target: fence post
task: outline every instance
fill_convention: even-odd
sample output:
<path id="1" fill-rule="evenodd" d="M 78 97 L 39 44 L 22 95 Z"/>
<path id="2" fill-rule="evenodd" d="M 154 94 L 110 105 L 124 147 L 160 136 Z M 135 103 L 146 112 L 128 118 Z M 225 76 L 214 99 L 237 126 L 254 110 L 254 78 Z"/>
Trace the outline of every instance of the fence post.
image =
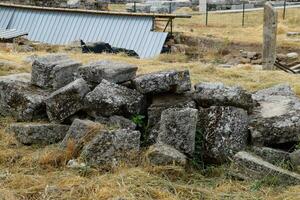
<path id="1" fill-rule="evenodd" d="M 244 28 L 244 24 L 245 20 L 244 22 L 245 18 L 245 2 L 243 2 L 243 12 L 242 21 L 242 25 Z"/>
<path id="2" fill-rule="evenodd" d="M 171 15 L 172 11 L 172 0 L 171 0 L 169 4 L 169 12 Z"/>
<path id="3" fill-rule="evenodd" d="M 132 2 L 134 3 L 133 9 L 135 10 L 132 12 L 136 12 L 136 1 Z"/>
<path id="4" fill-rule="evenodd" d="M 206 3 L 206 26 L 208 26 L 208 3 Z"/>
<path id="5" fill-rule="evenodd" d="M 286 0 L 284 0 L 284 4 L 283 15 L 283 21 L 285 19 L 286 11 Z"/>

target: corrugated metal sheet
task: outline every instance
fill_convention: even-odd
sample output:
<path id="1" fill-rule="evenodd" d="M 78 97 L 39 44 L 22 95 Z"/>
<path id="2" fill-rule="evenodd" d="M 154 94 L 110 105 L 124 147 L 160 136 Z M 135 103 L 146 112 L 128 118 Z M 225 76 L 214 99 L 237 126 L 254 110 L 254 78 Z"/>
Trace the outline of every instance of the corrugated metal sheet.
<path id="1" fill-rule="evenodd" d="M 3 7 L 1 7 L 0 12 L 0 28 L 4 28 L 6 29 L 13 15 L 15 8 Z"/>
<path id="2" fill-rule="evenodd" d="M 38 41 L 51 44 L 67 44 L 73 41 L 77 41 L 81 39 L 86 42 L 94 42 L 101 41 L 106 42 L 115 47 L 123 48 L 133 50 L 142 58 L 150 58 L 159 55 L 168 33 L 151 32 L 153 20 L 152 16 L 127 16 L 86 13 L 67 12 L 59 11 L 42 10 L 23 8 L 15 8 L 15 11 L 7 28 L 27 31 L 29 33 L 28 38 L 34 41 Z M 0 11 L 4 8 L 0 6 Z"/>
<path id="3" fill-rule="evenodd" d="M 1 29 L 0 27 L 0 38 L 1 40 L 6 39 L 11 39 L 22 36 L 29 34 L 26 32 L 14 29 Z"/>

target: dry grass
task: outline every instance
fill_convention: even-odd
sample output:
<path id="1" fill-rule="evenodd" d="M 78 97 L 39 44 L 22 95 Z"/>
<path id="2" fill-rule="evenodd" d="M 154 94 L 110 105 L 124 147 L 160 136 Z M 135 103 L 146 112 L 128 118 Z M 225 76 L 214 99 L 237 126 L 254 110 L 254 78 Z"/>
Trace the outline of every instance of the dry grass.
<path id="1" fill-rule="evenodd" d="M 200 62 L 188 62 L 185 56 L 178 56 L 178 54 L 167 54 L 155 59 L 143 60 L 125 56 L 123 55 L 99 54 L 91 54 L 71 53 L 70 56 L 76 60 L 86 63 L 98 60 L 105 60 L 105 59 L 134 64 L 139 67 L 138 71 L 139 75 L 156 71 L 175 69 L 188 69 L 191 74 L 192 83 L 205 82 L 222 82 L 228 85 L 238 85 L 250 91 L 254 91 L 275 85 L 281 83 L 288 83 L 293 87 L 295 92 L 300 96 L 300 80 L 299 75 L 288 74 L 282 71 L 264 71 L 250 65 L 240 65 L 229 69 L 219 68 L 215 65 L 211 64 L 204 64 Z M 6 58 L 15 62 L 23 68 L 16 68 L 11 70 L 1 69 L 2 73 L 12 73 L 30 71 L 30 64 L 26 64 L 22 61 L 30 54 L 23 53 L 19 54 L 13 54 L 4 52 L 0 53 L 0 58 Z M 47 54 L 44 52 L 37 52 L 38 55 Z"/>
<path id="2" fill-rule="evenodd" d="M 251 44 L 255 43 L 262 44 L 262 37 L 263 11 L 247 12 L 245 15 L 245 27 L 242 27 L 242 13 L 213 13 L 209 14 L 208 19 L 208 27 L 205 26 L 205 15 L 193 15 L 191 19 L 179 19 L 175 20 L 175 26 L 174 30 L 188 35 L 197 37 L 202 36 L 206 36 L 214 38 L 222 39 L 227 39 L 231 41 Z M 282 9 L 278 10 L 278 18 L 279 22 L 278 29 L 278 46 L 287 46 L 300 47 L 300 43 L 291 41 L 286 37 L 286 33 L 292 31 L 300 31 L 300 8 L 296 8 L 294 9 L 288 9 L 287 12 L 286 18 L 284 21 L 282 18 Z M 183 13 L 190 13 L 192 12 L 184 10 Z M 183 11 L 178 11 L 181 13 Z"/>
<path id="3" fill-rule="evenodd" d="M 87 170 L 84 174 L 82 170 L 64 168 L 64 165 L 48 165 L 40 161 L 58 160 L 64 154 L 58 151 L 55 146 L 51 146 L 44 149 L 40 149 L 32 147 L 18 146 L 12 146 L 7 143 L 5 138 L 9 136 L 1 130 L 0 150 L 1 154 L 6 154 L 6 158 L 15 157 L 16 151 L 19 154 L 13 163 L 6 161 L 0 163 L 0 199 L 10 200 L 17 199 L 86 199 L 94 200 L 97 199 L 101 200 L 110 199 L 134 199 L 138 200 L 142 199 L 149 200 L 155 199 L 160 200 L 199 199 L 296 199 L 300 191 L 300 186 L 284 188 L 261 185 L 255 182 L 246 182 L 235 181 L 228 179 L 224 176 L 225 167 L 211 168 L 205 176 L 199 171 L 172 166 L 162 167 L 153 167 L 141 164 L 136 167 L 127 167 L 123 165 L 107 172 L 103 172 L 95 170 Z"/>

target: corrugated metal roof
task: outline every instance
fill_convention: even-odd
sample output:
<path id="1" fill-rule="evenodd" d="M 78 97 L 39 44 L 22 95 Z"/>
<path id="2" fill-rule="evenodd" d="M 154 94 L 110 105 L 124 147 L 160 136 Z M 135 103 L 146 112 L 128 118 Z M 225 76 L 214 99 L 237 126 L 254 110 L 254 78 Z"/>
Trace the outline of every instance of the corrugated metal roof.
<path id="1" fill-rule="evenodd" d="M 14 29 L 1 29 L 0 27 L 0 38 L 1 40 L 6 39 L 11 39 L 22 36 L 29 34 L 26 32 Z"/>
<path id="2" fill-rule="evenodd" d="M 133 50 L 142 58 L 149 58 L 154 57 L 160 54 L 163 45 L 167 37 L 167 33 L 153 32 L 150 30 L 152 29 L 153 17 L 149 16 L 128 16 L 100 14 L 77 12 L 68 12 L 53 10 L 43 10 L 24 8 L 14 8 L 15 11 L 13 15 L 3 14 L 5 18 L 11 18 L 7 28 L 27 31 L 29 40 L 38 41 L 51 44 L 67 44 L 81 39 L 86 42 L 96 42 L 101 41 L 106 42 L 115 47 L 123 48 Z M 0 12 L 7 9 L 7 7 L 2 7 L 0 4 Z"/>
<path id="3" fill-rule="evenodd" d="M 4 28 L 6 29 L 9 23 L 14 12 L 15 8 L 3 7 L 0 10 L 0 28 Z"/>

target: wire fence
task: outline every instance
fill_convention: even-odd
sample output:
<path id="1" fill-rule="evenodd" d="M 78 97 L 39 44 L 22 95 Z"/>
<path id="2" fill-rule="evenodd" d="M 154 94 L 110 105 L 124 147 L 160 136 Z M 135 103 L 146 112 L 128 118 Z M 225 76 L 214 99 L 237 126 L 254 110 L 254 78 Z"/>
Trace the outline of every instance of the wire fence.
<path id="1" fill-rule="evenodd" d="M 199 8 L 194 5 L 188 8 L 174 8 L 174 1 L 170 0 L 168 4 L 164 4 L 165 8 L 163 13 L 174 13 L 172 12 L 183 14 L 200 15 L 200 23 L 207 26 L 239 26 L 244 27 L 255 26 L 263 23 L 263 3 L 254 6 L 253 4 L 244 1 L 238 4 L 232 4 L 218 3 L 216 4 L 212 3 L 208 3 L 204 6 L 205 10 L 199 11 Z M 299 23 L 300 15 L 300 0 L 285 0 L 280 2 L 276 1 L 271 1 L 277 9 L 278 15 L 279 20 L 284 21 L 289 21 L 293 23 Z M 142 4 L 132 0 L 131 7 L 123 3 L 108 3 L 108 10 L 112 11 L 121 12 L 141 12 L 140 7 Z"/>
<path id="2" fill-rule="evenodd" d="M 221 5 L 211 4 L 207 3 L 205 13 L 202 14 L 203 22 L 206 26 L 211 26 L 228 25 L 228 24 L 236 26 L 254 26 L 258 24 L 262 24 L 263 20 L 263 7 L 259 8 L 247 8 L 247 4 L 244 2 L 240 4 L 225 4 Z M 288 20 L 289 22 L 294 20 L 299 22 L 300 16 L 300 5 L 287 6 L 287 1 L 284 1 L 282 6 L 277 7 L 278 17 L 280 21 Z M 223 10 L 216 10 L 220 6 L 224 8 Z M 233 8 L 231 7 L 236 7 L 236 9 L 226 10 L 226 8 Z"/>

